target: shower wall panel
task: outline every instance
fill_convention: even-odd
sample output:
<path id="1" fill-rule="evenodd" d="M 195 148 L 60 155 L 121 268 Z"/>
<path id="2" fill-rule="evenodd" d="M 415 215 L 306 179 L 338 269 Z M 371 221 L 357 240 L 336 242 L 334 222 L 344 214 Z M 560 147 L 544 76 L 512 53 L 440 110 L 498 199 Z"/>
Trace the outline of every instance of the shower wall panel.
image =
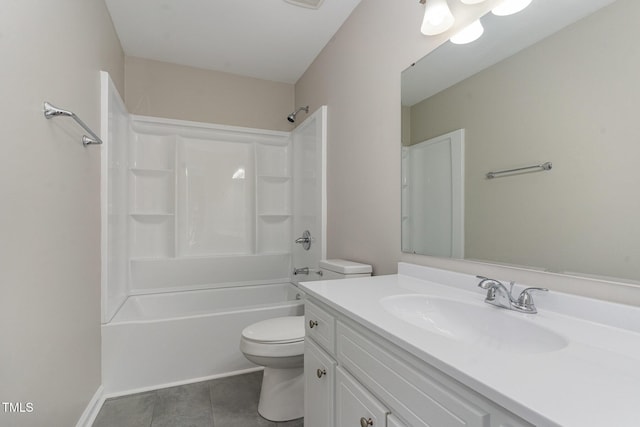
<path id="1" fill-rule="evenodd" d="M 286 280 L 290 268 L 291 236 L 291 142 L 289 133 L 268 131 L 144 117 L 132 116 L 129 186 L 130 223 L 129 228 L 131 262 L 130 293 L 159 292 L 169 289 L 210 287 L 261 283 Z M 190 262 L 193 258 L 210 260 L 206 263 Z M 237 269 L 235 273 L 225 266 L 232 266 Z"/>
<path id="2" fill-rule="evenodd" d="M 129 139 L 130 121 L 125 105 L 107 72 L 101 71 L 101 137 L 104 142 L 101 146 L 101 245 L 102 256 L 101 275 L 101 318 L 103 323 L 109 321 L 124 302 L 128 294 L 127 281 L 129 271 L 128 266 L 129 259 L 128 220 L 129 208 L 127 195 L 128 183 L 128 150 L 127 143 Z"/>
<path id="3" fill-rule="evenodd" d="M 178 256 L 196 256 L 242 254 L 253 254 L 255 245 L 255 178 L 254 143 L 249 143 L 181 138 L 178 151 L 178 219 Z"/>

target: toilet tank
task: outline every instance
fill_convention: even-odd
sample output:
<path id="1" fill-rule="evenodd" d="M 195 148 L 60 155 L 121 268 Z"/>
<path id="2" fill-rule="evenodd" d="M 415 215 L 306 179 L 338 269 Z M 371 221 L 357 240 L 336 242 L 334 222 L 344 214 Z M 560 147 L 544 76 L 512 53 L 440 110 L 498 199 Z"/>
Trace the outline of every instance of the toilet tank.
<path id="1" fill-rule="evenodd" d="M 327 260 L 321 260 L 319 263 L 319 268 L 322 273 L 322 280 L 342 279 L 371 276 L 372 272 L 372 268 L 371 265 L 359 263 L 351 261 L 339 259 L 331 259 Z"/>

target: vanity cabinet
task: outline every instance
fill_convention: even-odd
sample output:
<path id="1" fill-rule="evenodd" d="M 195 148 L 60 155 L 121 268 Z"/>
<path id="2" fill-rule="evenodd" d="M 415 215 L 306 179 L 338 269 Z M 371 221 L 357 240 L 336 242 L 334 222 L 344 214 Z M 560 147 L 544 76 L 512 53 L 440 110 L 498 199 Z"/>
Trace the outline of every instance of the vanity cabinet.
<path id="1" fill-rule="evenodd" d="M 363 326 L 317 301 L 307 298 L 306 306 L 307 335 L 305 345 L 305 427 L 323 426 L 352 427 L 382 426 L 401 427 L 405 426 L 472 427 L 529 427 L 534 426 L 482 396 L 425 362 L 419 359 Z M 327 371 L 320 380 L 318 368 Z"/>

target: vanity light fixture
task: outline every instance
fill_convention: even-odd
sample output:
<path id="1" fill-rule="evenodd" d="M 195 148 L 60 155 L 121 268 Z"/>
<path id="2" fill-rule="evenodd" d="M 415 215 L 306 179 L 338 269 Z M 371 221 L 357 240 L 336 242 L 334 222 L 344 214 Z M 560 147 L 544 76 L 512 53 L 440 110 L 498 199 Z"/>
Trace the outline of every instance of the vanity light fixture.
<path id="1" fill-rule="evenodd" d="M 474 21 L 450 38 L 450 41 L 455 44 L 465 44 L 470 43 L 480 38 L 484 31 L 484 28 L 481 23 L 479 19 Z"/>
<path id="2" fill-rule="evenodd" d="M 499 16 L 506 16 L 514 14 L 519 12 L 528 7 L 533 0 L 505 0 L 497 6 L 492 9 L 492 14 Z"/>
<path id="3" fill-rule="evenodd" d="M 420 0 L 420 4 L 426 4 L 423 22 L 421 28 L 421 32 L 425 35 L 435 35 L 440 34 L 448 30 L 453 24 L 455 20 L 449 8 L 446 0 Z"/>

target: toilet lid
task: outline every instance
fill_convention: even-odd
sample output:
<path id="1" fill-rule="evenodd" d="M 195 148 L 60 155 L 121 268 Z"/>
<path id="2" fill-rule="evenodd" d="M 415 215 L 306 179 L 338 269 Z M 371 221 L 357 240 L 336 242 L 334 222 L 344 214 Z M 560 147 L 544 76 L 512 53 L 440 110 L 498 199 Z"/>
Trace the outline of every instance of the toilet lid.
<path id="1" fill-rule="evenodd" d="M 251 325 L 245 328 L 242 332 L 243 338 L 253 341 L 259 342 L 278 343 L 286 343 L 304 340 L 305 333 L 304 322 L 304 316 L 289 316 L 264 320 Z"/>

